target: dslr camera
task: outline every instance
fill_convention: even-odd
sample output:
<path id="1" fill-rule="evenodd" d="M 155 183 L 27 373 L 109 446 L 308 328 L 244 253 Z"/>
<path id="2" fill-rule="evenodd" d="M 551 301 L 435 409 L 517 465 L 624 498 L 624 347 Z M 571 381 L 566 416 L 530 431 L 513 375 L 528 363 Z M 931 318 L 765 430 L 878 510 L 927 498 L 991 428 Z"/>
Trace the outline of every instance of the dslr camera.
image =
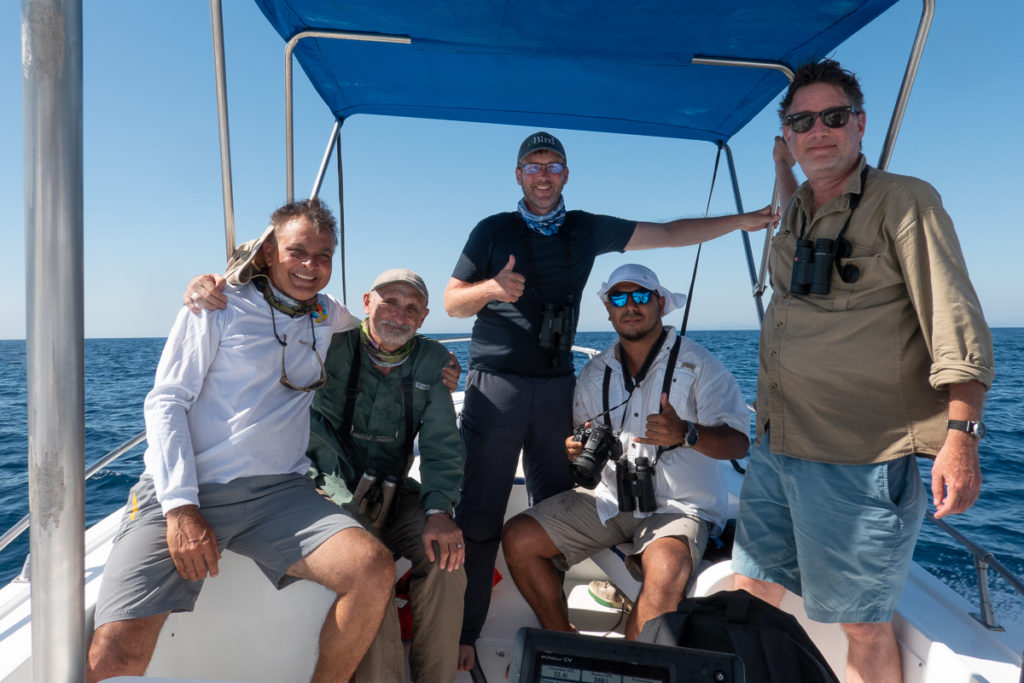
<path id="1" fill-rule="evenodd" d="M 600 424 L 590 426 L 580 425 L 575 432 L 575 440 L 583 444 L 583 453 L 570 463 L 570 472 L 575 483 L 588 489 L 594 489 L 601 480 L 601 473 L 606 463 L 611 459 L 618 459 L 622 451 L 620 442 L 612 433 L 608 426 Z"/>

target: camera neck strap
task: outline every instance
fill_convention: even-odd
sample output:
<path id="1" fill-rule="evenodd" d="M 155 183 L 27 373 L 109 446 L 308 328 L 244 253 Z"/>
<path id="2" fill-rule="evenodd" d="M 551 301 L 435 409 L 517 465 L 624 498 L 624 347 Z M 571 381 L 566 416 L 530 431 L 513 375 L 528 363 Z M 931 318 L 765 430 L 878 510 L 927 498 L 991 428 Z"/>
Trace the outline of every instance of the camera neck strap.
<path id="1" fill-rule="evenodd" d="M 618 353 L 622 369 L 623 383 L 627 393 L 626 398 L 615 406 L 609 408 L 610 398 L 610 385 L 613 372 L 610 366 L 606 364 L 602 387 L 602 402 L 604 421 L 607 426 L 611 427 L 610 411 L 627 404 L 634 391 L 646 377 L 654 360 L 666 339 L 668 330 L 663 328 L 656 344 L 652 346 L 635 379 L 630 376 L 621 349 L 621 344 L 618 348 Z M 676 340 L 669 354 L 668 361 L 663 380 L 661 393 L 666 393 L 670 391 L 673 374 L 681 343 L 681 336 L 677 335 Z M 659 413 L 661 412 L 659 393 Z M 623 414 L 623 425 L 625 419 Z"/>

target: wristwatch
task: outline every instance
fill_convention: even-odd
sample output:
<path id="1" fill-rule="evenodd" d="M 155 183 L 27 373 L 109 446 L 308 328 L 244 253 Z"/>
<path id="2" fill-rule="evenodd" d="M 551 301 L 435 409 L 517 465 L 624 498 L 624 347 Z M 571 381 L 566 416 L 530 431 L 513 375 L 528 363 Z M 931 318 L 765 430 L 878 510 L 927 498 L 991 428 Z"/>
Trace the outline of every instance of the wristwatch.
<path id="1" fill-rule="evenodd" d="M 687 421 L 687 430 L 684 442 L 688 448 L 696 445 L 699 440 L 699 432 L 697 424 L 695 422 Z"/>
<path id="2" fill-rule="evenodd" d="M 682 441 L 669 448 L 691 448 L 696 445 L 699 440 L 699 431 L 696 423 L 689 421 L 684 421 L 686 425 L 684 436 Z"/>
<path id="3" fill-rule="evenodd" d="M 436 508 L 432 508 L 425 511 L 425 516 L 429 517 L 436 514 L 446 514 L 451 516 L 450 510 Z"/>
<path id="4" fill-rule="evenodd" d="M 965 432 L 970 435 L 979 440 L 985 437 L 987 430 L 985 424 L 981 421 L 947 420 L 947 429 L 951 429 Z"/>

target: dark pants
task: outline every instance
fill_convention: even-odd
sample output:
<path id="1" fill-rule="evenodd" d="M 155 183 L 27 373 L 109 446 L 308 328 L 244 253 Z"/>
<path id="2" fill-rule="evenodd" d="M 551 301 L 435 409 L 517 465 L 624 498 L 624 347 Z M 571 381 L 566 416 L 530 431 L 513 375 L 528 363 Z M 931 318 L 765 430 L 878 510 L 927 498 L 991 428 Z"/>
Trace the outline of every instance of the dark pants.
<path id="1" fill-rule="evenodd" d="M 469 370 L 460 426 L 465 455 L 465 467 L 461 502 L 456 511 L 456 520 L 463 532 L 466 545 L 467 582 L 461 644 L 474 644 L 480 634 L 489 608 L 493 573 L 504 518 L 521 449 L 528 493 L 533 503 L 573 487 L 564 446 L 565 439 L 572 434 L 572 404 L 575 379 L 573 375 L 543 378 Z"/>

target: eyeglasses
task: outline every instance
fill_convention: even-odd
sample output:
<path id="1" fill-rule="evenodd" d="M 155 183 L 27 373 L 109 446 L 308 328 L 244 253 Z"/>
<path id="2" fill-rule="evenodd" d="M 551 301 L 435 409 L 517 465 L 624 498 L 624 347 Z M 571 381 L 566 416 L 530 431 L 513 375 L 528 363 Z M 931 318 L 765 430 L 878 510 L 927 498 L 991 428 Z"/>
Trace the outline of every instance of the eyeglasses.
<path id="1" fill-rule="evenodd" d="M 561 174 L 565 167 L 562 163 L 554 162 L 546 164 L 530 163 L 522 164 L 520 167 L 526 175 L 536 175 L 540 173 L 542 169 L 546 169 L 549 174 L 554 175 Z"/>
<path id="2" fill-rule="evenodd" d="M 327 382 L 327 374 L 323 361 L 316 349 L 316 341 L 315 332 L 313 326 L 313 315 L 309 315 L 312 338 L 312 343 L 300 340 L 300 344 L 311 347 L 320 367 L 320 377 L 310 385 L 304 387 L 296 385 L 289 380 L 286 373 L 285 360 L 285 352 L 287 345 L 287 334 L 283 339 L 278 334 L 276 330 L 276 321 L 274 313 L 274 307 L 271 305 L 273 331 L 275 338 L 281 346 L 282 350 L 281 363 L 281 375 L 279 380 L 281 384 L 290 389 L 302 392 L 310 392 L 315 391 L 323 387 Z"/>
<path id="3" fill-rule="evenodd" d="M 651 300 L 652 291 L 647 289 L 639 289 L 631 292 L 608 292 L 607 297 L 610 304 L 616 308 L 623 308 L 631 297 L 634 303 L 638 305 L 645 305 Z"/>
<path id="4" fill-rule="evenodd" d="M 820 118 L 823 124 L 829 128 L 840 128 L 846 125 L 849 120 L 851 114 L 858 115 L 862 112 L 850 106 L 843 106 L 829 108 L 819 112 L 801 112 L 785 116 L 785 123 L 795 133 L 804 133 L 810 131 L 816 119 Z"/>

